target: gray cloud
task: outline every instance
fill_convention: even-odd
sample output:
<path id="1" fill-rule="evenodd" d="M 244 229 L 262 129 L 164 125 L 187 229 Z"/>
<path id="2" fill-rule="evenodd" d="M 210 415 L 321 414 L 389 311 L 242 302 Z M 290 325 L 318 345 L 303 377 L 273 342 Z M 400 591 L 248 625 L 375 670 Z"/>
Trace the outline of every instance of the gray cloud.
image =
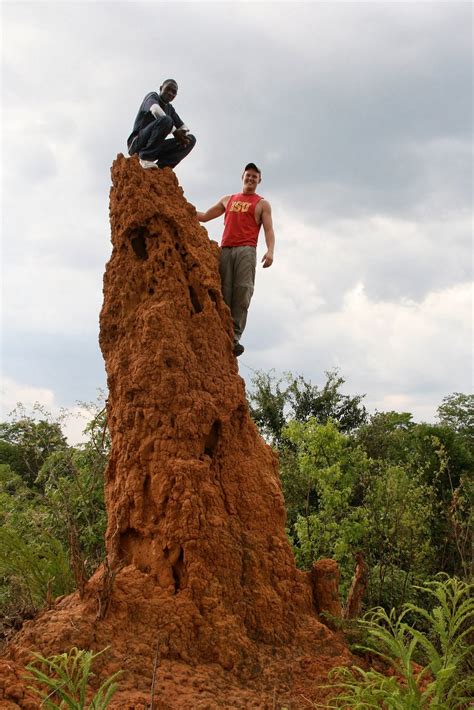
<path id="1" fill-rule="evenodd" d="M 242 165 L 252 159 L 264 169 L 261 193 L 272 201 L 277 229 L 276 261 L 272 270 L 260 271 L 246 335 L 248 360 L 264 370 L 277 365 L 319 379 L 324 370 L 337 363 L 359 390 L 369 392 L 375 407 L 388 402 L 417 406 L 420 416 L 431 416 L 444 388 L 468 386 L 469 357 L 465 283 L 471 278 L 472 150 L 472 9 L 469 3 L 265 3 L 34 2 L 3 4 L 2 143 L 5 180 L 2 221 L 4 286 L 3 366 L 11 382 L 52 389 L 61 403 L 91 398 L 103 381 L 103 367 L 96 340 L 104 265 L 110 252 L 108 217 L 109 166 L 117 153 L 122 152 L 141 98 L 171 75 L 180 82 L 176 109 L 198 137 L 197 149 L 176 170 L 188 199 L 203 210 L 224 194 L 238 190 Z M 366 315 L 396 320 L 403 332 L 374 328 L 381 340 L 399 337 L 401 349 L 375 346 Z M 221 223 L 208 224 L 211 238 L 220 239 Z M 464 314 L 462 322 L 443 308 L 448 303 Z M 436 320 L 430 299 L 435 299 L 444 316 Z M 358 307 L 351 306 L 358 288 L 364 288 Z M 452 377 L 452 361 L 457 363 L 459 378 Z M 449 332 L 452 349 L 442 346 Z"/>

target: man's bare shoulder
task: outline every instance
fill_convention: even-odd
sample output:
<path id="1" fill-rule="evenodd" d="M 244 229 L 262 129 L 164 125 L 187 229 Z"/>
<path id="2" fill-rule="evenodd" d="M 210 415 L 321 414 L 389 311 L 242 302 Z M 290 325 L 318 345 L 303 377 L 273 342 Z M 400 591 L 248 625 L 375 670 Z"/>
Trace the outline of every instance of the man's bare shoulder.
<path id="1" fill-rule="evenodd" d="M 271 206 L 269 201 L 264 198 L 262 198 L 257 204 L 256 211 L 260 212 L 271 212 Z"/>

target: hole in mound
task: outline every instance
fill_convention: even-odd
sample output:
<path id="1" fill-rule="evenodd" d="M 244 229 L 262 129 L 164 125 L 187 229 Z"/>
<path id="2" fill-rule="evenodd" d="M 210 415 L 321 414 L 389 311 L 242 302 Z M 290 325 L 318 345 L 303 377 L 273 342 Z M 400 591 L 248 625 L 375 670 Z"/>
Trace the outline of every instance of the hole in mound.
<path id="1" fill-rule="evenodd" d="M 195 313 L 200 313 L 203 309 L 203 308 L 200 302 L 196 293 L 195 289 L 190 284 L 189 289 L 189 293 L 190 297 L 193 307 Z"/>
<path id="2" fill-rule="evenodd" d="M 150 475 L 146 474 L 144 482 L 144 496 L 146 497 L 150 495 L 151 481 Z"/>
<path id="3" fill-rule="evenodd" d="M 184 549 L 180 548 L 179 556 L 175 563 L 172 566 L 172 571 L 175 587 L 176 594 L 181 588 L 183 578 L 184 570 L 184 555 L 183 550 Z"/>
<path id="4" fill-rule="evenodd" d="M 148 260 L 148 255 L 146 243 L 146 232 L 145 228 L 139 228 L 130 234 L 131 240 L 131 245 L 133 250 L 135 254 L 139 260 Z"/>
<path id="5" fill-rule="evenodd" d="M 215 420 L 204 442 L 204 454 L 206 454 L 213 459 L 219 440 L 220 432 L 220 424 L 219 420 Z"/>
<path id="6" fill-rule="evenodd" d="M 217 306 L 218 302 L 218 297 L 217 293 L 213 290 L 208 290 L 208 294 L 212 302 Z"/>

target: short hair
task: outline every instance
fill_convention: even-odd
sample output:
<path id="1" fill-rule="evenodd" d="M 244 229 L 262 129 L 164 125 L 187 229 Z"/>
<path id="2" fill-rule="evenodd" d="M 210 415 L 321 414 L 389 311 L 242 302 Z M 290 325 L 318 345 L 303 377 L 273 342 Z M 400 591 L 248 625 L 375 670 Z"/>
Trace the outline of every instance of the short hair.
<path id="1" fill-rule="evenodd" d="M 162 86 L 167 83 L 172 83 L 178 86 L 178 84 L 176 80 L 174 79 L 165 79 L 161 84 Z"/>

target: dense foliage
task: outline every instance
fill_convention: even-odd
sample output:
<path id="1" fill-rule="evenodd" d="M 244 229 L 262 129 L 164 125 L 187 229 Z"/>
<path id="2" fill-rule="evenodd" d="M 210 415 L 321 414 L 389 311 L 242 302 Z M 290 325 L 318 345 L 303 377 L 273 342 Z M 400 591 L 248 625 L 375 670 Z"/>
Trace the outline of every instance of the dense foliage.
<path id="1" fill-rule="evenodd" d="M 334 557 L 340 564 L 342 578 L 341 591 L 344 602 L 354 570 L 354 555 L 363 555 L 370 574 L 364 608 L 380 605 L 389 613 L 393 606 L 399 610 L 405 602 L 420 603 L 419 586 L 440 572 L 467 580 L 472 574 L 471 502 L 473 494 L 472 472 L 474 461 L 474 397 L 458 393 L 446 397 L 439 407 L 437 424 L 415 423 L 409 413 L 381 412 L 368 416 L 361 395 L 351 396 L 343 393 L 344 379 L 336 372 L 329 372 L 321 388 L 292 375 L 277 380 L 272 374 L 256 373 L 249 399 L 251 414 L 263 435 L 279 454 L 282 486 L 287 506 L 287 531 L 299 567 L 307 570 L 319 557 Z M 109 450 L 104 408 L 90 405 L 92 417 L 87 429 L 87 441 L 79 446 L 70 446 L 63 433 L 64 414 L 55 420 L 39 405 L 29 414 L 20 406 L 7 422 L 0 423 L 0 633 L 4 636 L 57 596 L 79 589 L 103 559 L 106 518 L 103 496 L 103 478 Z"/>
<path id="2" fill-rule="evenodd" d="M 474 396 L 455 393 L 445 398 L 438 410 L 439 422 L 435 424 L 415 423 L 410 413 L 380 412 L 368 416 L 360 397 L 342 394 L 344 380 L 335 372 L 329 372 L 321 389 L 292 374 L 278 380 L 272 374 L 256 373 L 250 398 L 251 413 L 262 434 L 279 454 L 282 486 L 287 508 L 287 531 L 299 565 L 306 570 L 320 557 L 337 558 L 341 569 L 343 599 L 347 592 L 354 569 L 354 555 L 361 552 L 370 569 L 366 607 L 380 605 L 387 610 L 418 599 L 417 586 L 441 571 L 468 580 L 472 574 L 472 513 L 474 454 Z"/>
<path id="3" fill-rule="evenodd" d="M 103 558 L 106 519 L 103 495 L 103 474 L 108 454 L 109 443 L 105 431 L 105 412 L 94 405 L 89 405 L 92 418 L 86 429 L 87 441 L 79 446 L 69 446 L 61 428 L 64 422 L 64 414 L 55 421 L 43 408 L 36 406 L 30 415 L 21 406 L 13 412 L 11 421 L 0 424 L 0 632 L 6 635 L 37 610 L 57 597 L 78 588 L 82 590 L 84 583 Z"/>
<path id="4" fill-rule="evenodd" d="M 472 628 L 474 623 L 474 609 L 473 586 L 457 579 L 439 575 L 437 579 L 426 583 L 422 589 L 432 597 L 432 607 L 430 611 L 410 603 L 406 603 L 398 615 L 393 608 L 389 614 L 382 608 L 373 609 L 358 625 L 365 632 L 367 643 L 357 649 L 384 660 L 384 672 L 371 668 L 367 670 L 356 665 L 352 668 L 340 667 L 331 672 L 332 687 L 338 688 L 340 693 L 331 704 L 318 707 L 347 708 L 390 708 L 394 710 L 423 710 L 427 708 L 442 710 L 469 708 L 474 692 Z M 408 614 L 419 622 L 415 625 L 407 622 Z M 426 628 L 425 634 L 419 630 L 420 625 Z M 393 673 L 387 672 L 387 663 Z"/>

